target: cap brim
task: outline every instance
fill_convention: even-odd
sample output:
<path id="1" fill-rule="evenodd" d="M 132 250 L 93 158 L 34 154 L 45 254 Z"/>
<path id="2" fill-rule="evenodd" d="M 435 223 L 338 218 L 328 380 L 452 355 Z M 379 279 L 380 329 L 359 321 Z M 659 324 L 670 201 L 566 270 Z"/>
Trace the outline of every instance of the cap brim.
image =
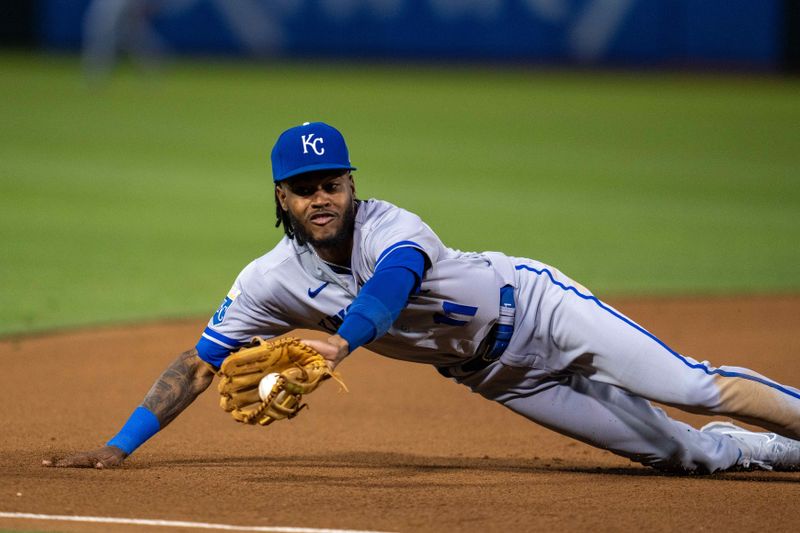
<path id="1" fill-rule="evenodd" d="M 354 167 L 349 165 L 341 165 L 326 163 L 319 163 L 321 164 L 309 165 L 293 169 L 292 171 L 288 172 L 277 178 L 274 178 L 274 182 L 279 182 L 305 173 L 322 170 L 334 170 L 338 169 L 343 170 L 358 170 Z"/>

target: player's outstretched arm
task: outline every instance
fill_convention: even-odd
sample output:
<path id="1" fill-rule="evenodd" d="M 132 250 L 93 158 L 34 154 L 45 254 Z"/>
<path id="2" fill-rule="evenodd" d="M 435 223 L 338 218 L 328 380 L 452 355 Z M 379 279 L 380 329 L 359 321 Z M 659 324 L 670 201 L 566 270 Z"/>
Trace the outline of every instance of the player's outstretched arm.
<path id="1" fill-rule="evenodd" d="M 213 379 L 214 373 L 198 356 L 196 350 L 192 349 L 183 353 L 161 374 L 145 397 L 141 405 L 136 409 L 120 432 L 107 445 L 91 451 L 77 453 L 66 457 L 45 459 L 42 465 L 52 467 L 105 468 L 117 466 L 136 448 L 156 432 L 165 427 L 193 402 L 198 395 L 208 388 Z"/>

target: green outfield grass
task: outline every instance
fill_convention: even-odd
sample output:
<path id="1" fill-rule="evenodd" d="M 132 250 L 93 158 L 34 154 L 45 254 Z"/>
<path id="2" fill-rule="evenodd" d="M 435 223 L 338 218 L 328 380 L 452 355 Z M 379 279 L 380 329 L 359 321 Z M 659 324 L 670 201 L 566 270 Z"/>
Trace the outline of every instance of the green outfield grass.
<path id="1" fill-rule="evenodd" d="M 420 214 L 451 247 L 469 250 L 500 250 L 549 262 L 587 285 L 600 295 L 671 293 L 798 292 L 800 283 L 800 84 L 797 80 L 653 74 L 567 73 L 463 67 L 287 64 L 174 64 L 156 79 L 124 67 L 103 89 L 85 86 L 77 59 L 0 54 L 0 236 L 2 240 L 0 334 L 99 323 L 211 314 L 243 265 L 273 246 L 282 233 L 275 229 L 268 150 L 282 129 L 310 119 L 335 123 L 348 137 L 360 196 L 384 198 Z"/>

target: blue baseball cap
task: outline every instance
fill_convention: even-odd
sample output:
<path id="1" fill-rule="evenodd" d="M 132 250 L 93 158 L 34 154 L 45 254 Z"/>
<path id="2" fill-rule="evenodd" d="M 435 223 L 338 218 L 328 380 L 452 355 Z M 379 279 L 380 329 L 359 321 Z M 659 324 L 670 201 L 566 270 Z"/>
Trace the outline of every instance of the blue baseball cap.
<path id="1" fill-rule="evenodd" d="M 322 122 L 306 122 L 301 125 L 288 129 L 280 135 L 272 150 L 271 156 L 273 179 L 276 183 L 306 172 L 331 169 L 356 170 L 350 163 L 349 153 L 343 136 L 338 130 L 331 126 Z"/>

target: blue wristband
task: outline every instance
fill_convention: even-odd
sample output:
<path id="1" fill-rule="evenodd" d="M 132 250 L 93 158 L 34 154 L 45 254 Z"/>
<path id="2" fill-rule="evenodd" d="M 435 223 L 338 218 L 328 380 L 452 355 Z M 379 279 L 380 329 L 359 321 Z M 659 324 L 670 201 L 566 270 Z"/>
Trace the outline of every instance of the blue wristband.
<path id="1" fill-rule="evenodd" d="M 109 446 L 114 446 L 119 448 L 129 455 L 143 443 L 160 430 L 160 423 L 155 415 L 149 410 L 142 406 L 138 406 L 134 411 L 120 431 L 106 444 Z"/>

